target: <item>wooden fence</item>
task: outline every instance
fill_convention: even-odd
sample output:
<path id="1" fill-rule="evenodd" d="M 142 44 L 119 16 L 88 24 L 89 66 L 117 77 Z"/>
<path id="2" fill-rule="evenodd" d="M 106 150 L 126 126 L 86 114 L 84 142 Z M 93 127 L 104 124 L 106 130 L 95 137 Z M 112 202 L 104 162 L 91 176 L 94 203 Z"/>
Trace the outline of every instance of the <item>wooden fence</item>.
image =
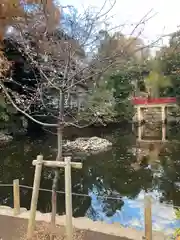
<path id="1" fill-rule="evenodd" d="M 66 181 L 65 186 L 66 193 L 65 191 L 66 197 L 66 230 L 67 238 L 68 240 L 72 240 L 72 202 L 71 181 L 71 175 L 70 166 L 74 164 L 70 162 L 70 159 L 69 159 L 62 163 L 64 165 L 66 170 L 65 173 L 65 177 Z M 40 168 L 38 171 L 36 166 L 36 172 L 35 174 L 33 190 L 31 204 L 31 208 L 29 222 L 28 227 L 27 236 L 29 239 L 32 235 L 34 230 L 35 222 L 36 210 L 38 198 L 38 194 L 40 182 L 40 175 L 39 177 Z M 145 232 L 144 232 L 146 240 L 152 240 L 152 223 L 151 202 L 151 197 L 147 196 L 146 196 L 144 200 L 144 220 Z M 14 209 L 14 215 L 16 216 L 21 213 L 20 212 L 20 189 L 19 180 L 17 179 L 13 181 Z M 48 166 L 52 165 L 54 163 L 50 163 L 50 161 L 46 161 L 45 165 Z M 38 166 L 36 160 L 32 163 L 37 166 Z M 76 168 L 80 168 L 81 166 L 76 163 Z M 39 176 L 38 178 L 36 177 Z"/>

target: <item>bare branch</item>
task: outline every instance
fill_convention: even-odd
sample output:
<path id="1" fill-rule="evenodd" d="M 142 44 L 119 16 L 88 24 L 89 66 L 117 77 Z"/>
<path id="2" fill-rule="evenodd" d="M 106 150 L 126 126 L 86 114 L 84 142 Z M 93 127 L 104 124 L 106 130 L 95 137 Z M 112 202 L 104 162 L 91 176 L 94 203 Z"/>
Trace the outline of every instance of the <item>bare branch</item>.
<path id="1" fill-rule="evenodd" d="M 6 88 L 2 82 L 0 82 L 0 86 L 5 94 L 9 101 L 16 110 L 21 113 L 28 118 L 38 124 L 43 125 L 41 126 L 52 127 L 57 127 L 58 125 L 59 124 L 54 124 L 46 123 L 39 121 L 38 120 L 34 118 L 26 112 L 18 107 L 13 100 L 6 89 Z"/>

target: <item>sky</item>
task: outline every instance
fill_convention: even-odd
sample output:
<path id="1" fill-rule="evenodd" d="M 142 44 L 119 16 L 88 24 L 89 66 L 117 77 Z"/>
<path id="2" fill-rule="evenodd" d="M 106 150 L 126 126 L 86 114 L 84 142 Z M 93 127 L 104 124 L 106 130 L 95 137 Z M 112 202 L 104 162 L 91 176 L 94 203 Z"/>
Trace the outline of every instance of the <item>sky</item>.
<path id="1" fill-rule="evenodd" d="M 130 24 L 134 24 L 138 22 L 151 10 L 152 10 L 149 16 L 154 16 L 146 23 L 144 31 L 141 37 L 147 42 L 155 41 L 157 39 L 162 35 L 165 35 L 177 30 L 180 25 L 180 15 L 179 17 L 180 1 L 178 0 L 153 0 L 149 1 L 143 0 L 116 0 L 116 4 L 114 8 L 110 14 L 114 16 L 112 20 L 111 18 L 112 25 L 118 25 L 123 23 L 127 23 L 127 26 L 122 30 L 126 34 L 130 34 L 132 27 L 130 27 Z M 101 8 L 105 0 L 58 0 L 61 5 L 72 5 L 76 7 L 81 12 L 83 8 L 87 8 L 89 6 L 96 6 L 97 8 Z M 167 43 L 167 39 L 164 38 L 163 43 Z M 109 4 L 111 2 L 115 0 L 108 0 Z M 106 4 L 106 9 L 110 7 Z"/>
<path id="2" fill-rule="evenodd" d="M 92 191 L 88 192 L 92 199 L 91 206 L 87 211 L 86 216 L 92 219 L 98 221 L 96 220 L 103 221 L 109 223 L 119 223 L 126 227 L 131 227 L 140 230 L 142 230 L 144 226 L 144 198 L 147 193 L 146 192 L 142 190 L 135 199 L 130 199 L 126 197 L 121 197 L 124 204 L 121 209 L 117 209 L 115 213 L 111 216 L 107 216 L 104 210 L 105 205 L 103 199 L 97 197 L 96 193 L 97 193 L 95 185 Z M 160 203 L 159 199 L 161 196 L 160 192 L 154 191 L 148 193 L 152 198 L 152 224 L 153 230 L 162 231 L 166 234 L 173 234 L 176 229 L 180 227 L 180 223 L 177 219 L 175 213 L 174 207 L 170 204 Z M 93 210 L 93 216 L 92 213 L 92 208 Z"/>

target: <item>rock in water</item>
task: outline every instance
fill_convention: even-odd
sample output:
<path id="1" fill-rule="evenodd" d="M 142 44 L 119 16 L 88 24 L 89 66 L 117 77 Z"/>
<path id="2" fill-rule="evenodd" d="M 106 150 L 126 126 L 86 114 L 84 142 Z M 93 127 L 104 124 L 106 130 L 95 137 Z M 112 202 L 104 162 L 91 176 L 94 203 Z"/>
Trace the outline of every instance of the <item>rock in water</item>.
<path id="1" fill-rule="evenodd" d="M 105 139 L 97 137 L 93 137 L 89 138 L 78 138 L 74 141 L 67 141 L 65 145 L 63 146 L 68 150 L 76 150 L 84 152 L 94 152 L 96 153 L 107 150 L 108 149 L 112 146 L 112 143 L 109 141 Z"/>

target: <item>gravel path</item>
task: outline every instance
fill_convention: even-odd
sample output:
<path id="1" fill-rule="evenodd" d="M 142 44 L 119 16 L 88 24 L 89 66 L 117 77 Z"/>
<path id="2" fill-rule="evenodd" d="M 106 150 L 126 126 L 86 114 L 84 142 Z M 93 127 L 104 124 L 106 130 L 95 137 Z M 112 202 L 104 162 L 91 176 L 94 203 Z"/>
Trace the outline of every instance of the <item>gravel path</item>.
<path id="1" fill-rule="evenodd" d="M 27 220 L 25 219 L 17 218 L 9 216 L 0 215 L 0 240 L 23 240 L 26 232 L 27 226 Z M 91 231 L 87 230 L 76 230 L 74 234 L 74 240 L 128 240 L 127 238 L 123 238 L 115 236 L 105 234 Z M 64 239 L 65 230 L 64 227 L 60 226 L 56 229 L 56 235 L 61 236 L 56 239 L 59 240 Z M 40 230 L 41 234 L 43 232 L 44 234 L 44 229 L 42 232 L 42 225 L 45 226 L 46 231 L 48 228 L 48 223 L 38 222 L 36 228 Z M 50 238 L 44 238 L 40 237 L 40 238 L 35 237 L 33 240 L 37 240 L 39 239 L 43 240 L 47 240 Z"/>

